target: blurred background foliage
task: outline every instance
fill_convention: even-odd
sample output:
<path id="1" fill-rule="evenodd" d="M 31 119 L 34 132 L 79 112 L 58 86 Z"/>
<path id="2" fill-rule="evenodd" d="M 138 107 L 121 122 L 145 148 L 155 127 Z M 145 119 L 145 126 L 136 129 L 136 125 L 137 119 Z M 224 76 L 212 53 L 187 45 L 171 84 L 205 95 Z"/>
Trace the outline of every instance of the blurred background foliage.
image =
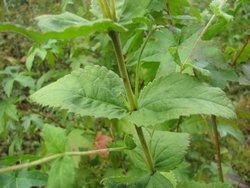
<path id="1" fill-rule="evenodd" d="M 44 151 L 43 141 L 40 135 L 43 125 L 47 123 L 67 129 L 72 135 L 72 143 L 77 143 L 81 151 L 94 146 L 96 133 L 100 131 L 116 140 L 123 137 L 123 133 L 131 133 L 133 127 L 126 119 L 121 121 L 74 116 L 66 111 L 44 108 L 30 103 L 28 98 L 30 94 L 44 86 L 62 77 L 75 69 L 91 64 L 100 64 L 118 72 L 115 62 L 115 58 L 108 37 L 101 33 L 93 33 L 83 37 L 61 41 L 52 39 L 43 44 L 39 45 L 20 35 L 6 32 L 0 34 L 0 144 L 0 158 L 3 162 L 8 161 L 8 157 L 27 154 L 38 155 L 43 155 Z M 238 117 L 237 122 L 228 122 L 222 119 L 218 119 L 218 126 L 220 137 L 223 172 L 226 180 L 240 187 L 250 187 L 250 92 L 249 88 L 250 78 L 250 44 L 247 44 L 242 54 L 237 60 L 233 71 L 221 73 L 221 75 L 214 75 L 213 79 L 222 83 L 217 85 L 222 87 L 234 104 Z M 207 182 L 218 181 L 213 144 L 210 133 L 212 126 L 208 118 L 197 115 L 183 118 L 179 120 L 173 120 L 164 123 L 157 128 L 164 130 L 188 132 L 191 136 L 191 144 L 185 160 L 174 172 L 178 180 L 190 179 Z M 0 4 L 0 21 L 15 23 L 27 27 L 36 28 L 35 17 L 44 14 L 57 14 L 68 11 L 89 19 L 93 19 L 90 9 L 90 0 L 46 0 L 42 1 L 34 0 L 2 0 Z M 175 27 L 180 29 L 189 25 L 206 24 L 212 15 L 209 6 L 210 1 L 198 1 L 190 0 L 174 3 L 170 0 L 153 0 L 151 14 L 157 23 Z M 228 0 L 228 13 L 235 16 L 234 21 L 225 24 L 212 40 L 219 45 L 229 65 L 231 64 L 247 39 L 249 34 L 250 16 L 250 2 L 246 0 L 236 1 Z M 88 187 L 98 187 L 101 179 L 111 175 L 143 173 L 129 163 L 125 154 L 111 154 L 108 159 L 98 156 L 91 158 L 85 157 L 81 159 L 78 181 L 79 187 L 84 184 Z M 143 79 L 150 79 L 154 73 L 149 71 L 146 75 L 142 75 Z M 134 80 L 134 66 L 129 68 L 132 82 Z M 224 23 L 222 18 L 217 18 L 212 25 Z M 131 51 L 135 51 L 140 47 L 135 45 Z M 147 64 L 143 65 L 147 72 Z"/>

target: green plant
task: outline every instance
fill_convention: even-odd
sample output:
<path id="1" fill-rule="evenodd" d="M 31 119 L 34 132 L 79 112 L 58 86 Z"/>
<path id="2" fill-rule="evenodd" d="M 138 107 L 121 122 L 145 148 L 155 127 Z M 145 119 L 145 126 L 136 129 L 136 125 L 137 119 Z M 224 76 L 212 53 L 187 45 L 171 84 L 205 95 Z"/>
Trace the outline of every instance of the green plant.
<path id="1" fill-rule="evenodd" d="M 125 121 L 133 124 L 133 135 L 125 135 L 122 142 L 109 143 L 109 148 L 96 150 L 89 143 L 85 148 L 93 149 L 89 151 L 73 151 L 69 143 L 68 130 L 47 125 L 43 126 L 42 135 L 45 143 L 48 156 L 26 163 L 24 159 L 33 160 L 28 158 L 22 159 L 24 163 L 16 166 L 1 168 L 0 173 L 23 168 L 15 172 L 0 174 L 1 183 L 17 182 L 23 186 L 42 186 L 46 184 L 50 187 L 75 187 L 77 176 L 76 170 L 80 165 L 80 160 L 72 156 L 84 156 L 101 152 L 125 151 L 133 163 L 143 171 L 143 175 L 108 177 L 103 180 L 104 187 L 200 187 L 205 185 L 201 183 L 184 181 L 177 184 L 176 179 L 172 172 L 182 161 L 189 145 L 189 137 L 187 133 L 179 133 L 157 130 L 164 122 L 176 119 L 180 121 L 183 117 L 198 114 L 207 122 L 207 116 L 212 116 L 212 124 L 216 134 L 214 141 L 218 158 L 218 173 L 223 183 L 223 176 L 221 168 L 216 116 L 231 119 L 236 118 L 233 106 L 223 91 L 217 87 L 216 83 L 207 84 L 211 78 L 216 79 L 215 75 L 224 72 L 233 75 L 229 78 L 223 75 L 226 80 L 234 80 L 234 76 L 233 71 L 229 69 L 224 57 L 216 45 L 210 41 L 204 41 L 200 39 L 214 35 L 219 29 L 212 30 L 208 29 L 213 20 L 218 16 L 224 19 L 224 24 L 228 23 L 233 17 L 222 10 L 225 2 L 214 0 L 210 5 L 213 11 L 213 16 L 204 28 L 200 26 L 178 27 L 166 26 L 166 21 L 158 19 L 155 10 L 159 9 L 163 1 L 142 0 L 138 1 L 126 0 L 120 1 L 92 0 L 92 12 L 98 19 L 93 21 L 89 21 L 68 12 L 58 15 L 44 15 L 37 18 L 38 24 L 43 33 L 10 24 L 0 24 L 0 30 L 18 32 L 25 35 L 38 43 L 44 43 L 50 39 L 63 40 L 101 32 L 109 35 L 115 52 L 119 73 L 109 70 L 105 66 L 95 65 L 77 69 L 55 82 L 37 91 L 31 95 L 30 99 L 44 106 L 57 107 L 82 116 L 91 116 L 95 118 L 106 118 L 110 121 Z M 55 159 L 48 168 L 48 181 L 45 173 L 39 172 L 31 173 L 25 169 Z M 10 96 L 11 86 L 16 79 L 4 81 L 6 94 Z M 205 186 L 230 187 L 230 185 L 218 183 Z M 180 18 L 172 12 L 170 20 L 177 22 Z M 28 60 L 26 64 L 28 70 L 32 70 L 33 60 Z M 23 177 L 31 180 L 25 185 L 21 182 Z M 41 54 L 42 48 L 34 48 L 34 53 Z M 9 111 L 3 110 L 2 114 L 6 114 L 15 119 L 14 115 L 10 116 Z M 225 81 L 218 85 L 224 88 L 227 82 Z M 173 1 L 170 6 L 180 8 Z M 130 79 L 132 74 L 136 74 L 134 80 Z M 181 1 L 186 6 L 188 1 Z M 8 72 L 13 78 L 14 73 Z M 163 18 L 163 12 L 158 11 Z M 5 69 L 1 74 L 7 74 Z M 185 15 L 182 19 L 189 19 Z M 195 17 L 199 17 L 197 11 Z M 43 61 L 45 56 L 41 56 Z"/>

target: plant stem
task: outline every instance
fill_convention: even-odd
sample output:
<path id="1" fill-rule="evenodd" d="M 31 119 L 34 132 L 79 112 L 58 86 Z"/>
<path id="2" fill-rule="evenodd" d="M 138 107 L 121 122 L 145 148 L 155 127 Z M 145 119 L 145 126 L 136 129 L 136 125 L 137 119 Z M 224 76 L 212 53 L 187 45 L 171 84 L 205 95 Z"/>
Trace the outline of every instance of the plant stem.
<path id="1" fill-rule="evenodd" d="M 95 150 L 91 151 L 77 152 L 69 152 L 61 153 L 46 157 L 43 158 L 29 163 L 19 164 L 20 165 L 15 165 L 8 167 L 4 168 L 0 168 L 0 173 L 3 173 L 24 168 L 26 168 L 38 165 L 54 159 L 62 157 L 67 155 L 68 156 L 81 156 L 93 154 L 101 152 L 105 152 L 118 151 L 126 149 L 126 147 L 121 147 L 117 148 L 111 148 Z"/>
<path id="2" fill-rule="evenodd" d="M 111 31 L 110 30 L 109 35 L 112 40 L 116 56 L 118 63 L 119 70 L 124 84 L 127 96 L 128 102 L 129 100 L 130 107 L 129 111 L 133 111 L 137 109 L 135 102 L 134 95 L 131 86 L 126 68 L 125 62 L 123 56 L 121 44 L 120 37 L 119 33 L 115 31 Z"/>
<path id="3" fill-rule="evenodd" d="M 111 12 L 112 20 L 115 22 L 117 22 L 116 12 L 115 5 L 115 1 L 114 0 L 110 0 L 110 4 Z"/>
<path id="4" fill-rule="evenodd" d="M 237 54 L 233 61 L 232 60 L 231 67 L 234 67 L 235 64 L 238 59 L 244 50 L 248 43 L 250 38 L 250 35 L 248 35 L 242 47 L 238 53 Z"/>
<path id="5" fill-rule="evenodd" d="M 190 58 L 196 48 L 202 37 L 204 35 L 208 28 L 209 27 L 216 16 L 217 15 L 213 15 L 210 19 L 209 21 L 198 37 L 195 43 L 194 44 L 194 45 L 191 50 L 184 62 L 183 64 L 186 64 Z M 181 71 L 185 70 L 183 69 L 185 68 L 181 68 Z"/>
<path id="6" fill-rule="evenodd" d="M 148 165 L 150 173 L 152 176 L 155 172 L 156 171 L 154 165 L 151 153 L 150 152 L 145 139 L 142 129 L 142 127 L 139 127 L 135 125 L 136 130 L 140 141 L 145 155 L 147 160 L 147 164 L 148 162 L 147 167 Z"/>
<path id="7" fill-rule="evenodd" d="M 119 70 L 122 77 L 122 78 L 125 88 L 128 100 L 130 105 L 130 109 L 128 110 L 133 111 L 137 109 L 137 107 L 135 101 L 135 100 L 129 79 L 123 55 L 122 50 L 119 33 L 115 31 L 110 31 L 109 34 L 112 40 L 115 51 L 116 56 L 118 63 Z M 153 163 L 152 156 L 150 152 L 147 144 L 141 127 L 138 127 L 135 125 L 136 130 L 142 147 L 145 155 L 146 157 L 146 164 L 148 167 L 151 174 L 154 174 L 155 172 L 154 164 Z"/>
<path id="8" fill-rule="evenodd" d="M 214 13 L 213 15 L 210 19 L 208 23 L 207 23 L 205 27 L 200 34 L 197 39 L 189 54 L 188 55 L 183 64 L 186 64 L 190 58 L 196 48 L 202 37 L 205 33 L 211 24 L 214 19 L 215 19 L 216 15 Z M 221 1 L 221 3 L 219 7 L 221 9 L 224 4 L 225 4 L 226 0 L 222 0 L 224 1 Z M 182 67 L 181 70 L 181 72 L 185 69 Z"/>
<path id="9" fill-rule="evenodd" d="M 214 131 L 214 141 L 216 153 L 215 157 L 218 169 L 219 178 L 221 182 L 224 182 L 222 170 L 221 163 L 220 150 L 219 135 L 217 128 L 216 116 L 215 115 L 211 115 L 213 116 L 211 117 Z"/>
<path id="10" fill-rule="evenodd" d="M 157 28 L 156 28 L 152 30 L 151 30 L 143 44 L 139 55 L 136 69 L 136 73 L 135 86 L 135 99 L 136 105 L 138 108 L 138 104 L 139 90 L 139 78 L 141 63 L 141 58 L 146 45 L 148 42 L 153 33 L 155 32 Z"/>

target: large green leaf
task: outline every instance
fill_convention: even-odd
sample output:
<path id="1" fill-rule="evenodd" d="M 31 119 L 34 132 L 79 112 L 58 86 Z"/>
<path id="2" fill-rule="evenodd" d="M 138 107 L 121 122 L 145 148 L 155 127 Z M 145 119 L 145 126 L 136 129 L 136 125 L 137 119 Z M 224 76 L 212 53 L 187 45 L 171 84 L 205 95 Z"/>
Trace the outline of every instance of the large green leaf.
<path id="1" fill-rule="evenodd" d="M 19 33 L 33 40 L 41 43 L 46 41 L 50 39 L 69 39 L 85 35 L 95 31 L 100 32 L 107 32 L 110 30 L 125 31 L 125 29 L 120 25 L 108 19 L 104 19 L 93 21 L 84 20 L 84 19 L 80 17 L 77 20 L 75 15 L 70 13 L 64 13 L 60 15 L 45 15 L 38 18 L 38 24 L 43 31 L 47 31 L 45 33 L 41 33 L 34 30 L 24 28 L 24 27 L 17 25 L 6 23 L 0 24 L 0 32 L 6 31 L 15 32 Z"/>
<path id="2" fill-rule="evenodd" d="M 105 188 L 167 188 L 174 188 L 170 181 L 158 172 L 157 172 L 152 175 L 147 175 L 142 177 L 138 179 L 137 177 L 117 177 L 104 179 L 104 184 Z"/>
<path id="3" fill-rule="evenodd" d="M 44 125 L 43 132 L 42 130 L 42 135 L 46 145 L 48 155 L 49 154 L 54 154 L 61 153 L 65 152 L 65 147 L 67 139 L 66 134 L 66 130 L 62 129 L 58 127 L 56 127 L 49 125 Z"/>
<path id="4" fill-rule="evenodd" d="M 147 7 L 148 7 L 152 0 L 136 0 L 138 1 L 130 0 L 115 0 L 116 14 L 118 20 L 118 24 L 119 23 L 123 25 L 127 24 L 132 23 L 132 18 L 139 17 L 143 16 L 147 11 Z M 91 10 L 94 15 L 98 18 L 102 18 L 102 16 L 99 5 L 98 4 L 98 0 L 92 0 L 92 8 Z"/>
<path id="5" fill-rule="evenodd" d="M 124 87 L 121 79 L 113 72 L 104 67 L 102 67 L 95 65 L 97 66 L 88 66 L 83 69 L 79 69 L 51 84 L 43 88 L 32 95 L 31 94 L 31 99 L 36 102 L 45 106 L 47 105 L 53 107 L 59 107 L 62 109 L 66 109 L 77 114 L 84 116 L 105 117 L 111 119 L 116 118 L 120 119 L 128 115 L 128 111 L 125 106 L 120 95 L 121 92 L 125 96 L 126 96 Z"/>
<path id="6" fill-rule="evenodd" d="M 233 188 L 233 186 L 225 183 L 219 183 L 221 182 L 216 183 L 212 183 L 208 184 L 192 181 L 184 181 L 186 182 L 182 182 L 178 183 L 176 188 Z"/>
<path id="7" fill-rule="evenodd" d="M 143 129 L 143 130 L 147 144 L 150 146 L 150 150 L 152 155 L 153 162 L 156 170 L 158 171 L 167 172 L 176 168 L 177 165 L 181 163 L 183 159 L 186 152 L 186 150 L 189 144 L 189 137 L 187 133 L 178 133 L 162 131 L 155 131 L 152 138 L 151 135 L 152 130 L 150 129 Z M 135 143 L 137 146 L 134 150 L 138 152 L 131 151 L 130 153 L 135 165 L 143 169 L 147 169 L 146 165 L 137 154 L 138 153 L 139 153 L 143 154 L 143 150 L 140 143 L 139 139 L 137 135 L 134 135 L 134 139 Z"/>
<path id="8" fill-rule="evenodd" d="M 222 90 L 218 88 L 214 88 L 204 84 L 194 77 L 184 74 L 176 73 L 160 77 L 149 84 L 141 91 L 138 101 L 139 106 L 138 110 L 132 113 L 130 118 L 131 122 L 139 126 L 144 125 L 144 126 L 153 125 L 172 119 L 179 118 L 179 116 L 186 116 L 199 113 L 209 115 L 213 114 L 214 115 L 224 117 L 224 118 L 235 119 L 236 117 L 233 105 Z"/>
<path id="9" fill-rule="evenodd" d="M 16 172 L 12 172 L 8 173 L 0 174 L 0 182 L 1 188 L 26 188 L 34 186 L 45 186 L 48 178 L 47 175 L 41 172 L 37 171 L 27 171 L 27 169 L 23 169 L 21 170 Z"/>
<path id="10" fill-rule="evenodd" d="M 64 156 L 64 157 L 56 159 L 56 161 L 54 161 L 49 173 L 49 176 L 47 188 L 64 188 L 75 187 L 75 179 L 76 173 L 75 175 L 76 166 L 74 161 L 72 157 L 68 156 Z"/>

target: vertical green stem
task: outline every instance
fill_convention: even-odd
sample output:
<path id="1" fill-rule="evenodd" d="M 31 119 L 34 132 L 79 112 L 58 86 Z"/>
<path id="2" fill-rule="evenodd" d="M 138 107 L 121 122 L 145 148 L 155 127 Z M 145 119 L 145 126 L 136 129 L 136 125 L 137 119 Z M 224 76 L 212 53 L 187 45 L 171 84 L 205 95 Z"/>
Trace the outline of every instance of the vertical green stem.
<path id="1" fill-rule="evenodd" d="M 157 28 L 156 28 L 151 31 L 150 32 L 147 37 L 142 46 L 138 59 L 136 70 L 135 88 L 135 99 L 136 105 L 138 108 L 138 104 L 139 90 L 139 78 L 141 63 L 141 58 L 146 45 L 148 42 L 153 33 L 155 32 Z"/>
<path id="2" fill-rule="evenodd" d="M 109 34 L 112 40 L 115 52 L 118 63 L 119 70 L 121 74 L 122 79 L 124 84 L 127 96 L 129 104 L 130 104 L 130 111 L 133 111 L 137 109 L 136 106 L 134 97 L 133 93 L 129 79 L 123 55 L 122 50 L 120 39 L 120 36 L 118 32 L 114 31 L 110 31 Z"/>
<path id="3" fill-rule="evenodd" d="M 220 181 L 223 182 L 224 182 L 222 170 L 221 163 L 220 150 L 219 135 L 217 128 L 216 116 L 212 115 L 212 121 L 214 132 L 214 141 L 216 153 L 216 157 L 215 157 L 217 164 L 219 176 Z"/>
<path id="4" fill-rule="evenodd" d="M 122 49 L 119 32 L 115 31 L 111 31 L 110 30 L 109 35 L 112 41 L 116 56 L 118 63 L 119 70 L 121 75 L 126 92 L 127 97 L 129 104 L 129 109 L 131 112 L 137 110 L 137 105 L 136 105 L 134 96 L 129 79 L 124 59 L 122 51 Z M 141 127 L 138 127 L 135 125 L 136 130 L 141 144 L 147 161 L 144 162 L 146 162 L 148 167 L 151 174 L 155 174 L 155 170 L 151 154 L 147 144 Z M 98 0 L 98 2 L 104 17 L 104 14 L 108 13 L 109 18 L 113 19 L 114 22 L 116 20 L 115 5 L 113 0 L 111 0 L 111 1 L 110 5 L 112 10 L 110 11 L 109 7 L 108 6 L 107 0 Z"/>
<path id="5" fill-rule="evenodd" d="M 152 175 L 154 174 L 156 170 L 155 169 L 153 161 L 152 156 L 149 149 L 144 136 L 142 129 L 142 127 L 138 127 L 135 125 L 136 130 L 140 141 L 145 155 L 147 160 L 150 173 Z"/>

